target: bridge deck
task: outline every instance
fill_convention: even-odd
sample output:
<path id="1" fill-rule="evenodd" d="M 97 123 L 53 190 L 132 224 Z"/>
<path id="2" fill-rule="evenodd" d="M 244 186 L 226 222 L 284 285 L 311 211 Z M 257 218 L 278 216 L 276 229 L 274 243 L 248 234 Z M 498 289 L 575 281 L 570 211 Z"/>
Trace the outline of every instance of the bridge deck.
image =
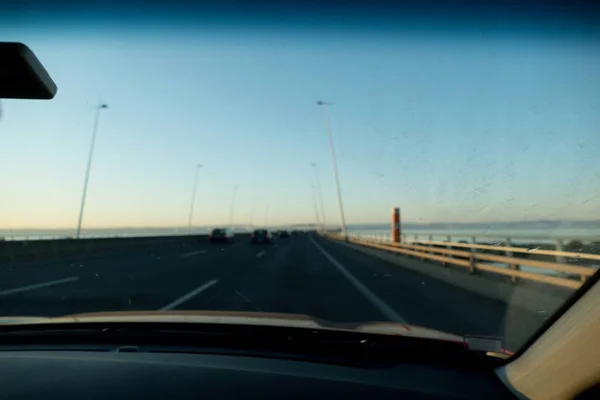
<path id="1" fill-rule="evenodd" d="M 0 268 L 0 315 L 56 316 L 79 312 L 170 309 L 181 310 L 239 310 L 309 314 L 329 320 L 342 322 L 357 321 L 397 320 L 459 334 L 480 334 L 506 337 L 505 348 L 515 349 L 544 322 L 548 315 L 509 306 L 504 302 L 477 294 L 426 274 L 385 261 L 350 249 L 344 245 L 310 235 L 280 239 L 272 246 L 251 246 L 246 239 L 227 245 L 201 243 L 185 247 L 175 244 L 164 245 L 152 250 L 133 250 L 101 257 L 52 262 L 27 266 L 11 265 Z"/>

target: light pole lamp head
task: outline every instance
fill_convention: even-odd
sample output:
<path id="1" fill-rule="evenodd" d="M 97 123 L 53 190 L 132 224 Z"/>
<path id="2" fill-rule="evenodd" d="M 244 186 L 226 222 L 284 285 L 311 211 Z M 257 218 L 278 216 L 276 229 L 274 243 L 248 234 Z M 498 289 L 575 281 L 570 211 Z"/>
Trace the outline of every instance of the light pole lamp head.
<path id="1" fill-rule="evenodd" d="M 107 109 L 109 108 L 107 104 L 102 104 L 98 106 L 100 107 L 98 108 L 103 109 Z"/>

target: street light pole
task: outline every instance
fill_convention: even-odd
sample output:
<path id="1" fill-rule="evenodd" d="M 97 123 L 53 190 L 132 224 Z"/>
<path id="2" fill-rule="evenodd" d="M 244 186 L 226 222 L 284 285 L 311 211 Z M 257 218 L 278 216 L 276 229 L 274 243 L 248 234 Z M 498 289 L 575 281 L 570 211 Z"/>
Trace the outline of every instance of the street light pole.
<path id="1" fill-rule="evenodd" d="M 233 219 L 235 203 L 238 187 L 237 184 L 234 188 L 233 196 L 232 198 L 232 202 L 230 210 L 229 225 L 230 228 L 233 229 Z"/>
<path id="2" fill-rule="evenodd" d="M 315 185 L 311 185 L 312 193 L 313 206 L 315 214 L 316 227 L 320 226 L 321 225 L 320 222 L 318 209 L 317 205 Z"/>
<path id="3" fill-rule="evenodd" d="M 347 234 L 345 218 L 343 206 L 341 190 L 339 181 L 339 177 L 336 158 L 332 134 L 332 131 L 330 119 L 328 111 L 328 104 L 322 101 L 317 101 L 317 105 L 323 106 L 327 127 L 328 132 L 330 149 L 331 153 L 334 176 L 336 185 L 338 202 L 340 213 L 341 230 L 341 234 L 347 239 Z"/>
<path id="4" fill-rule="evenodd" d="M 77 228 L 76 238 L 79 239 L 81 234 L 81 229 L 86 197 L 89 178 L 94 149 L 99 119 L 100 110 L 109 108 L 107 104 L 100 103 L 96 108 L 96 112 L 94 121 L 92 137 L 85 176 L 84 185 Z"/>
<path id="5" fill-rule="evenodd" d="M 253 229 L 254 227 L 254 222 L 255 204 L 255 196 L 253 196 L 252 199 L 251 208 L 250 221 L 250 225 Z"/>
<path id="6" fill-rule="evenodd" d="M 195 171 L 193 187 L 189 214 L 188 219 L 188 234 L 191 235 L 192 223 L 194 209 L 196 192 L 197 187 L 197 183 L 199 171 L 202 166 L 201 164 L 197 164 L 195 167 Z"/>
<path id="7" fill-rule="evenodd" d="M 317 164 L 313 162 L 311 165 L 315 171 L 316 187 L 317 192 L 320 206 L 321 213 L 322 229 L 326 230 L 326 219 L 324 205 L 322 195 L 320 180 Z"/>

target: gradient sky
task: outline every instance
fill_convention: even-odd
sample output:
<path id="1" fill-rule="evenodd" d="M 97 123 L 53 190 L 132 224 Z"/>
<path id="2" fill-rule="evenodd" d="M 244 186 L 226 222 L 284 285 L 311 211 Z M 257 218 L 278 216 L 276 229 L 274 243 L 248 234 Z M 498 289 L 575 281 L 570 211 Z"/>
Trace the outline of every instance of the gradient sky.
<path id="1" fill-rule="evenodd" d="M 58 85 L 58 94 L 53 101 L 4 100 L 0 134 L 0 221 L 3 228 L 62 228 L 76 225 L 96 104 L 100 95 L 110 108 L 101 113 L 84 221 L 86 227 L 186 225 L 196 163 L 204 165 L 199 175 L 194 224 L 213 225 L 228 222 L 234 186 L 238 185 L 234 222 L 263 224 L 268 203 L 270 224 L 314 222 L 311 186 L 316 181 L 309 163 L 318 162 L 327 221 L 333 224 L 339 219 L 323 109 L 314 105 L 318 99 L 329 101 L 345 208 L 348 223 L 388 222 L 391 206 L 401 206 L 405 222 L 472 222 L 535 219 L 600 219 L 600 42 L 553 36 L 456 36 L 399 32 L 363 35 L 346 30 L 319 35 L 301 31 L 178 29 L 128 32 L 82 30 L 76 35 L 24 26 L 2 31 L 1 40 L 24 42 L 34 51 Z"/>

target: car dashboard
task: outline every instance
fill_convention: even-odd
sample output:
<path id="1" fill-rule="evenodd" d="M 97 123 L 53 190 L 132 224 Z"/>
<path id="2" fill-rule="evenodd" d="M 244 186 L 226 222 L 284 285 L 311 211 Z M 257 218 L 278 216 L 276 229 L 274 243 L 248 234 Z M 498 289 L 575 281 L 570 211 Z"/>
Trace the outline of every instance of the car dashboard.
<path id="1" fill-rule="evenodd" d="M 492 371 L 463 370 L 413 363 L 406 363 L 384 368 L 367 368 L 345 365 L 335 365 L 317 362 L 237 355 L 185 353 L 157 348 L 140 349 L 135 346 L 105 347 L 82 349 L 70 349 L 62 347 L 25 351 L 21 348 L 3 348 L 0 354 L 0 393 L 7 398 L 41 398 L 49 395 L 55 398 L 117 399 L 134 398 L 234 398 L 238 399 L 275 398 L 319 398 L 331 395 L 355 398 L 426 399 L 503 399 L 514 398 Z"/>

